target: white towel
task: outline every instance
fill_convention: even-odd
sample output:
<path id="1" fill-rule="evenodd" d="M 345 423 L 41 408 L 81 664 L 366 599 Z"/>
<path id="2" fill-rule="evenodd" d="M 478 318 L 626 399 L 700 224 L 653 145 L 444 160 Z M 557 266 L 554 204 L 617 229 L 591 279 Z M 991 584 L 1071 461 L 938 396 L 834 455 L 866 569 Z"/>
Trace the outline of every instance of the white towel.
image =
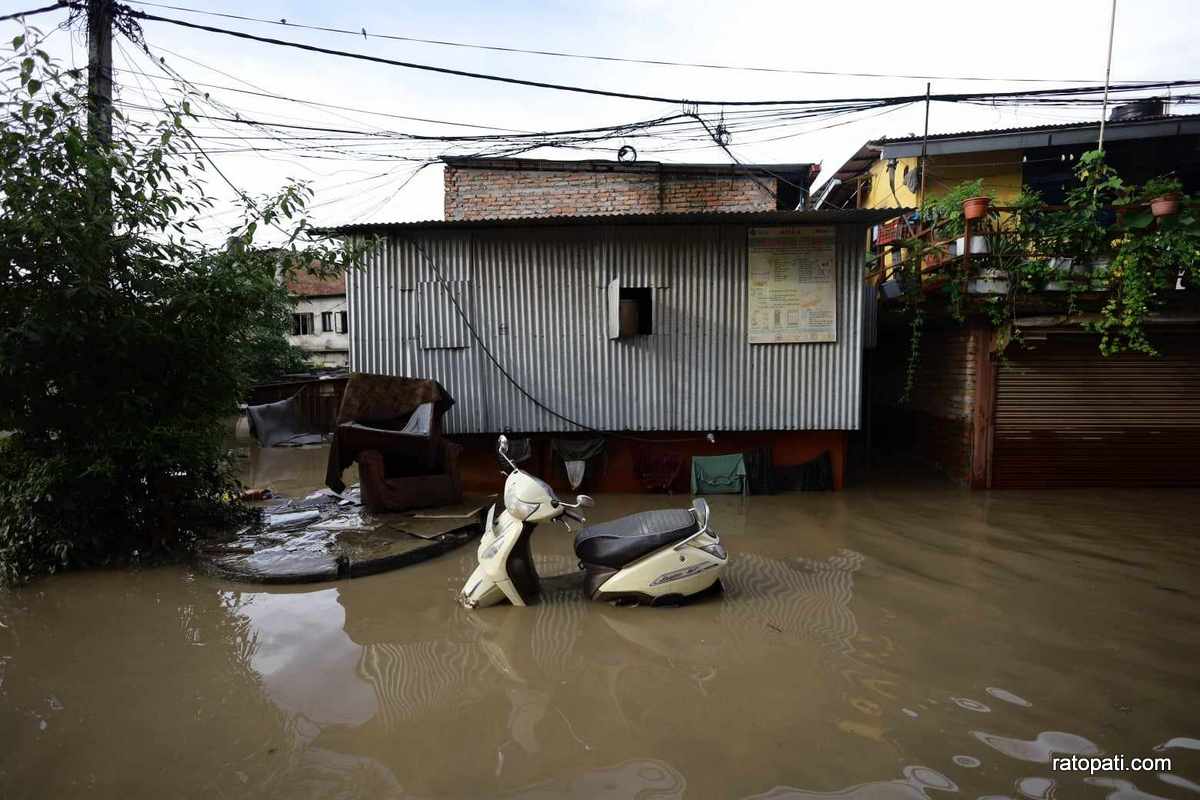
<path id="1" fill-rule="evenodd" d="M 578 489 L 584 476 L 586 465 L 586 461 L 578 460 L 580 461 L 565 461 L 565 465 L 569 481 L 573 490 Z"/>

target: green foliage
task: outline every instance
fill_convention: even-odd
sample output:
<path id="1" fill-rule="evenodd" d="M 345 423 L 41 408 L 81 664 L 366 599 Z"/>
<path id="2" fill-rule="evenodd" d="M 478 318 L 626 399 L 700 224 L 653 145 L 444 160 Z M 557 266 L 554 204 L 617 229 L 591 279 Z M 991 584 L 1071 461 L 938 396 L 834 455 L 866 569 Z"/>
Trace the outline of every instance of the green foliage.
<path id="1" fill-rule="evenodd" d="M 921 338 L 925 319 L 925 294 L 922 280 L 923 266 L 928 258 L 941 258 L 943 251 L 939 247 L 920 237 L 909 237 L 900 243 L 905 258 L 893 274 L 903 289 L 903 300 L 910 324 L 909 350 L 906 361 L 905 376 L 900 399 L 901 404 L 910 404 L 920 365 Z"/>
<path id="2" fill-rule="evenodd" d="M 1108 293 L 1100 312 L 1100 321 L 1087 323 L 1088 329 L 1101 335 L 1100 349 L 1106 355 L 1127 351 L 1157 354 L 1144 329 L 1148 316 L 1163 305 L 1181 277 L 1194 286 L 1200 277 L 1200 222 L 1190 207 L 1178 215 L 1143 224 L 1143 219 L 1127 216 L 1120 228 L 1123 235 L 1115 242 L 1115 253 L 1108 272 L 1103 278 Z"/>
<path id="3" fill-rule="evenodd" d="M 1139 197 L 1142 201 L 1147 202 L 1162 197 L 1182 194 L 1184 185 L 1176 178 L 1165 176 L 1159 176 L 1148 181 L 1140 188 Z"/>
<path id="4" fill-rule="evenodd" d="M 965 222 L 962 203 L 969 198 L 985 196 L 992 197 L 991 193 L 985 190 L 981 178 L 957 184 L 945 193 L 937 197 L 929 198 L 924 201 L 920 210 L 920 217 L 927 224 L 935 227 L 939 238 L 950 239 L 963 235 Z"/>
<path id="5" fill-rule="evenodd" d="M 205 529 L 237 516 L 236 485 L 221 448 L 225 425 L 256 371 L 280 353 L 293 304 L 278 278 L 317 261 L 327 273 L 342 269 L 356 254 L 316 238 L 302 213 L 310 191 L 301 184 L 259 201 L 243 196 L 244 216 L 220 247 L 203 243 L 197 217 L 212 206 L 203 181 L 208 164 L 186 126 L 192 115 L 186 98 L 166 109 L 156 125 L 132 122 L 115 111 L 111 145 L 100 144 L 87 134 L 85 85 L 77 71 L 62 72 L 29 35 L 13 40 L 14 54 L 0 68 L 5 95 L 21 100 L 7 110 L 0 138 L 0 431 L 11 431 L 0 472 L 0 573 L 8 580 L 63 567 L 176 554 Z M 269 249 L 256 243 L 256 232 L 270 230 L 283 244 Z"/>
<path id="6" fill-rule="evenodd" d="M 1106 355 L 1127 351 L 1155 354 L 1145 327 L 1149 316 L 1167 302 L 1180 278 L 1193 287 L 1200 285 L 1200 224 L 1194 199 L 1183 197 L 1181 214 L 1156 219 L 1145 204 L 1167 194 L 1182 194 L 1182 183 L 1171 177 L 1158 177 L 1140 186 L 1128 184 L 1105 160 L 1102 151 L 1091 151 L 1080 157 L 1064 207 L 1048 208 L 1036 193 L 1025 190 L 1003 214 L 994 209 L 979 227 L 988 240 L 990 253 L 971 257 L 972 275 L 967 275 L 961 260 L 948 260 L 939 271 L 949 314 L 961 323 L 970 310 L 987 317 L 995 329 L 1002 331 L 1005 342 L 1021 340 L 1014 322 L 1020 297 L 1044 291 L 1050 282 L 1068 285 L 1067 314 L 1077 314 L 1080 295 L 1103 292 L 1097 320 L 1082 321 L 1085 328 L 1100 335 L 1100 351 Z M 922 217 L 933 224 L 932 241 L 944 240 L 963 234 L 961 201 L 983 193 L 980 180 L 960 184 L 922 209 Z M 1008 294 L 978 299 L 968 307 L 965 288 L 969 279 L 985 270 L 1008 279 Z M 915 301 L 905 300 L 911 319 L 912 344 L 904 393 L 906 398 L 911 394 L 925 311 Z M 905 242 L 905 270 L 918 269 L 932 246 L 916 239 Z"/>

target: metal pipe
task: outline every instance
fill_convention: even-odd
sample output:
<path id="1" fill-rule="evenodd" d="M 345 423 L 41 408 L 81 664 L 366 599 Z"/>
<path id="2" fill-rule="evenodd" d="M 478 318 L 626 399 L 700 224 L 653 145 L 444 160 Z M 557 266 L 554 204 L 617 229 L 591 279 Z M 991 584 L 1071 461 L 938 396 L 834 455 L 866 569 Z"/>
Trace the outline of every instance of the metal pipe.
<path id="1" fill-rule="evenodd" d="M 927 82 L 925 104 L 924 131 L 923 135 L 920 162 L 920 197 L 918 207 L 924 206 L 926 187 L 927 159 L 927 150 L 929 130 L 930 102 L 931 82 Z"/>
<path id="2" fill-rule="evenodd" d="M 1103 151 L 1105 127 L 1106 123 L 1109 92 L 1115 24 L 1117 0 L 1112 0 L 1110 20 L 1110 29 L 1109 34 L 1103 99 L 1098 142 L 1098 149 Z"/>

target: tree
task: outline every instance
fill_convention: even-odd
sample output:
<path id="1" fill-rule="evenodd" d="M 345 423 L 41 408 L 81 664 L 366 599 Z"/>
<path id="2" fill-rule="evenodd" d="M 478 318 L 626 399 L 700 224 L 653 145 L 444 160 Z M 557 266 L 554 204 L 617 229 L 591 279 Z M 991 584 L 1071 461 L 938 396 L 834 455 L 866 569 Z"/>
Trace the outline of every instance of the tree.
<path id="1" fill-rule="evenodd" d="M 194 538 L 245 513 L 236 500 L 238 487 L 222 446 L 224 431 L 266 349 L 278 346 L 287 328 L 292 303 L 278 277 L 315 264 L 331 275 L 356 261 L 357 253 L 315 234 L 303 213 L 311 191 L 303 184 L 290 185 L 272 197 L 254 199 L 240 193 L 243 217 L 219 246 L 204 242 L 199 217 L 213 205 L 203 179 L 215 169 L 187 127 L 193 116 L 187 94 L 163 108 L 156 124 L 136 122 L 115 111 L 112 141 L 106 145 L 87 137 L 87 86 L 77 71 L 64 71 L 37 46 L 35 31 L 12 40 L 14 54 L 0 68 L 0 81 L 10 102 L 0 134 L 0 431 L 12 432 L 0 446 L 0 581 L 59 568 L 184 553 Z M 256 241 L 267 230 L 277 241 L 265 248 Z"/>

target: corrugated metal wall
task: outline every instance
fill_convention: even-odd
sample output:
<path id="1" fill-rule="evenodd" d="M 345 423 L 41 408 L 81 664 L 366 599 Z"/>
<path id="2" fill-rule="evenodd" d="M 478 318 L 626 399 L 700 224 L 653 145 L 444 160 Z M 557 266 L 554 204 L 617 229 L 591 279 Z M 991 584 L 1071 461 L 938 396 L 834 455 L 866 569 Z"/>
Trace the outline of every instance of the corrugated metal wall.
<path id="1" fill-rule="evenodd" d="M 453 288 L 479 335 L 514 378 L 545 405 L 600 430 L 690 430 L 856 429 L 859 425 L 864 293 L 862 289 L 864 228 L 860 225 L 837 225 L 838 342 L 829 344 L 748 345 L 747 340 L 747 225 L 608 226 L 407 231 L 389 234 L 382 249 L 347 279 L 351 321 L 351 369 L 364 372 L 439 379 L 459 402 L 446 418 L 447 432 L 566 431 L 576 428 L 538 409 L 507 382 L 468 334 L 467 347 L 445 347 L 458 342 L 463 326 L 446 294 L 427 291 L 438 276 L 407 238 L 419 242 Z M 653 335 L 610 341 L 606 331 L 606 284 L 617 276 L 625 286 L 654 287 Z"/>

